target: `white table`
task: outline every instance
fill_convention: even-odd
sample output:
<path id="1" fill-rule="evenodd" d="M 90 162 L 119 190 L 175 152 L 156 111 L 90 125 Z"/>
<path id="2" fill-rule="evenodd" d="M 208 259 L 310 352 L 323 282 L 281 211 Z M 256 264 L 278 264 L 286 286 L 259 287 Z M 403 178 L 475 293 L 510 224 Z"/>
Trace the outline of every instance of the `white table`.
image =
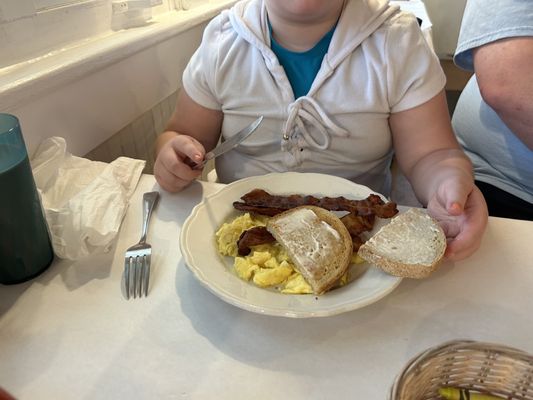
<path id="1" fill-rule="evenodd" d="M 466 261 L 454 264 L 447 262 L 431 277 L 421 281 L 405 280 L 387 297 L 367 307 L 333 317 L 309 319 L 294 319 L 270 317 L 247 312 L 223 302 L 198 283 L 183 263 L 178 246 L 180 227 L 194 205 L 222 186 L 218 184 L 198 182 L 179 194 L 164 193 L 153 217 L 148 238 L 154 249 L 151 289 L 148 298 L 126 301 L 120 293 L 124 249 L 139 239 L 142 193 L 157 188 L 153 176 L 143 176 L 135 193 L 116 244 L 111 252 L 82 262 L 57 261 L 42 275 L 30 282 L 13 286 L 0 286 L 0 385 L 21 399 L 330 399 L 385 399 L 395 376 L 412 356 L 427 348 L 451 339 L 466 338 L 501 343 L 533 353 L 533 271 L 533 222 L 491 218 L 481 249 Z"/>

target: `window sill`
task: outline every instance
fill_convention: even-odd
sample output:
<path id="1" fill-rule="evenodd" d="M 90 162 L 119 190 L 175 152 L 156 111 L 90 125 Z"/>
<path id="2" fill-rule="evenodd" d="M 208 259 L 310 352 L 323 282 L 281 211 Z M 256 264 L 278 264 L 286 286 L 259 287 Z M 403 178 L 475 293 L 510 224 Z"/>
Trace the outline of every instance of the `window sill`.
<path id="1" fill-rule="evenodd" d="M 154 17 L 147 26 L 112 32 L 88 39 L 70 47 L 58 49 L 43 56 L 0 69 L 0 109 L 7 111 L 14 109 L 28 101 L 31 97 L 38 96 L 59 86 L 76 80 L 84 76 L 128 57 L 142 50 L 188 30 L 195 26 L 212 18 L 222 10 L 232 5 L 236 0 L 224 0 L 214 3 L 208 3 L 186 11 L 174 11 Z"/>

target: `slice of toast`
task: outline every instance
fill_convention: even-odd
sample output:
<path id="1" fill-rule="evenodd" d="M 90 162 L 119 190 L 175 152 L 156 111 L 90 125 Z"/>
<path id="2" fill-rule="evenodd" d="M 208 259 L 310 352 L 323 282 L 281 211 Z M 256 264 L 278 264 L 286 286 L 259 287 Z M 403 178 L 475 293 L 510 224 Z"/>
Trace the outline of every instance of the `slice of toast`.
<path id="1" fill-rule="evenodd" d="M 295 267 L 302 275 L 312 288 L 315 294 L 322 294 L 333 286 L 342 276 L 346 271 L 350 263 L 352 255 L 352 239 L 347 229 L 340 219 L 333 213 L 322 208 L 314 206 L 301 206 L 284 212 L 271 218 L 267 223 L 267 229 L 281 245 L 285 248 Z"/>
<path id="2" fill-rule="evenodd" d="M 419 279 L 429 276 L 438 266 L 443 257 L 447 246 L 446 237 L 438 222 L 431 217 L 422 209 L 412 208 L 407 211 L 396 216 L 360 247 L 358 255 L 365 260 L 390 274 L 395 276 Z"/>

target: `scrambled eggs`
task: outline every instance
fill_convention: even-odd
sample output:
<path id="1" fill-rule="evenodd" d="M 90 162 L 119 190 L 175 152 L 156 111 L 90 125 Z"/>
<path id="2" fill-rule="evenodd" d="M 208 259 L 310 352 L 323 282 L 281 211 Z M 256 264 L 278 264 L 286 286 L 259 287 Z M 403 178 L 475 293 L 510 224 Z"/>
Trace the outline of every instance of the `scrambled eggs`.
<path id="1" fill-rule="evenodd" d="M 252 246 L 250 254 L 246 256 L 238 256 L 237 242 L 242 232 L 256 226 L 265 226 L 269 217 L 246 213 L 221 226 L 216 233 L 216 241 L 220 255 L 234 257 L 234 268 L 236 273 L 241 279 L 252 282 L 259 287 L 273 287 L 285 294 L 308 294 L 313 293 L 312 288 L 296 270 L 284 248 L 278 243 L 264 244 Z M 348 283 L 348 272 L 341 278 L 340 285 Z M 351 261 L 357 264 L 361 262 L 355 253 Z"/>

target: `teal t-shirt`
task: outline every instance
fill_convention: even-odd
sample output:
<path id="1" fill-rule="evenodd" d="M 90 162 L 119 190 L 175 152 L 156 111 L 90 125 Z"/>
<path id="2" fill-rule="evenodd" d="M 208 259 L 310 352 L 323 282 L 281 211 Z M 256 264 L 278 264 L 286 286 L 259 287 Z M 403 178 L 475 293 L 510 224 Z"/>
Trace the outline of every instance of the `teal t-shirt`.
<path id="1" fill-rule="evenodd" d="M 295 52 L 286 49 L 276 42 L 272 35 L 272 29 L 269 23 L 270 38 L 272 50 L 277 57 L 281 66 L 283 67 L 294 93 L 295 99 L 304 96 L 308 93 L 315 78 L 320 68 L 324 55 L 327 53 L 336 25 L 327 33 L 323 37 L 313 48 L 304 52 Z"/>

